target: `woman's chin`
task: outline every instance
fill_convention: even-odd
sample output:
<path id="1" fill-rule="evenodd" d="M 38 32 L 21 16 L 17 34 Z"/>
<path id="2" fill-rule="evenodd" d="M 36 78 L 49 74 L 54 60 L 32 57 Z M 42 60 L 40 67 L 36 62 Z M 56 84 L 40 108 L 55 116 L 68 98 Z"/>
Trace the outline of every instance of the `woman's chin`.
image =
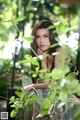
<path id="1" fill-rule="evenodd" d="M 42 51 L 48 51 L 50 49 L 48 48 L 41 48 Z"/>

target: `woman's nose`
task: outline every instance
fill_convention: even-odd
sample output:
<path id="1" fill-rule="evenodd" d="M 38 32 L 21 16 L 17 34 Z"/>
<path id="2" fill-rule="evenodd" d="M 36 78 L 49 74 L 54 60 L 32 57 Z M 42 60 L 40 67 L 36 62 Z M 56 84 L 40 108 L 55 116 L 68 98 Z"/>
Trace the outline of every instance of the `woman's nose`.
<path id="1" fill-rule="evenodd" d="M 40 39 L 41 44 L 43 41 L 44 43 L 44 40 L 42 36 Z"/>

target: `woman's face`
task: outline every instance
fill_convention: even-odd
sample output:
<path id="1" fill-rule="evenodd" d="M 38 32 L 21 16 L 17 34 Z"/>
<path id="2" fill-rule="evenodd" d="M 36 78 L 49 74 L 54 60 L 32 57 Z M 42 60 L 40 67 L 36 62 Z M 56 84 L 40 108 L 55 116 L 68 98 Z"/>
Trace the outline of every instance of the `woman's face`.
<path id="1" fill-rule="evenodd" d="M 45 51 L 49 49 L 50 47 L 50 43 L 51 45 L 49 38 L 49 31 L 45 28 L 41 28 L 43 29 L 38 29 L 36 32 L 36 41 L 38 48 L 42 50 L 43 51 Z"/>

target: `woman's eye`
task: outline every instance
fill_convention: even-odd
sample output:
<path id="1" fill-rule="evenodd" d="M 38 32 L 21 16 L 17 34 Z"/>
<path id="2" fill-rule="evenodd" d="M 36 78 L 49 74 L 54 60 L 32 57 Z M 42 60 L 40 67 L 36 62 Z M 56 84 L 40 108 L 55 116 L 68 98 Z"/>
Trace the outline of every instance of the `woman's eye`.
<path id="1" fill-rule="evenodd" d="M 47 35 L 44 36 L 45 38 L 50 36 Z"/>
<path id="2" fill-rule="evenodd" d="M 36 36 L 36 39 L 40 38 L 38 37 L 40 36 Z"/>

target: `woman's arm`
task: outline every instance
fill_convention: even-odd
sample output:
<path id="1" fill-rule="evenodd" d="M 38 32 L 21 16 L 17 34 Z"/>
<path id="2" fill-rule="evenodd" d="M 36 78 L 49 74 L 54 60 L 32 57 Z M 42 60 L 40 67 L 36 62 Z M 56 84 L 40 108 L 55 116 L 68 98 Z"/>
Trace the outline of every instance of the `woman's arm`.
<path id="1" fill-rule="evenodd" d="M 36 89 L 48 89 L 48 83 L 44 82 L 39 83 L 41 82 L 33 84 L 26 86 L 24 86 L 23 90 L 26 92 L 28 92 L 32 90 L 33 88 Z M 41 69 L 44 69 L 45 71 L 44 75 L 46 75 L 50 69 L 52 64 L 52 57 L 49 56 L 48 60 L 46 56 L 45 58 L 44 55 L 43 56 L 43 58 L 41 60 Z M 42 51 L 38 49 L 38 53 L 37 54 L 39 55 L 42 54 L 40 55 L 44 54 Z M 44 52 L 47 53 L 47 52 L 48 51 Z"/>
<path id="2" fill-rule="evenodd" d="M 44 82 L 45 83 L 39 83 L 33 84 L 26 86 L 23 87 L 23 91 L 28 92 L 29 92 L 34 89 L 48 89 L 48 84 Z"/>

